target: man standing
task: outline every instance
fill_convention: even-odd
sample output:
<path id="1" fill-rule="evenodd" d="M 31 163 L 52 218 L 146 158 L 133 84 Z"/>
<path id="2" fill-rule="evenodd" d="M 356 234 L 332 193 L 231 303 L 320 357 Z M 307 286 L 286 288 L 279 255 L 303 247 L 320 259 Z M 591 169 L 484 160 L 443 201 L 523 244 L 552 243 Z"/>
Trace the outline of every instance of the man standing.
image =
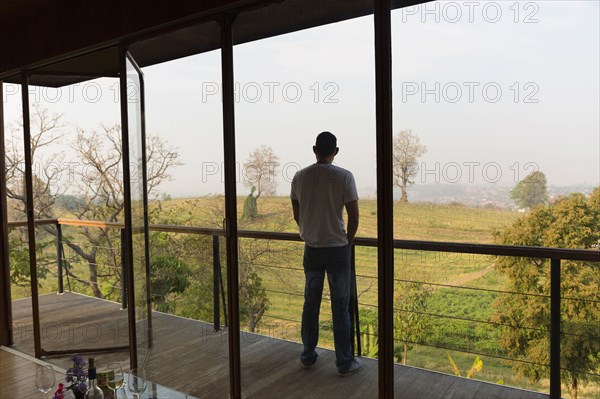
<path id="1" fill-rule="evenodd" d="M 325 272 L 329 282 L 333 320 L 333 327 L 337 369 L 340 376 L 352 375 L 362 367 L 360 361 L 354 357 L 352 350 L 352 338 L 349 304 L 351 285 L 351 243 L 357 231 L 359 220 L 358 198 L 355 181 L 351 172 L 331 164 L 339 150 L 336 137 L 331 132 L 322 132 L 317 136 L 316 143 L 313 147 L 317 162 L 297 172 L 292 181 L 291 196 L 294 218 L 300 229 L 300 235 L 305 243 L 304 259 L 305 287 L 301 332 L 304 349 L 300 359 L 304 368 L 313 366 L 318 356 L 315 350 L 318 342 L 319 326 L 319 316 Z M 344 225 L 343 214 L 344 206 L 348 215 L 347 231 Z"/>

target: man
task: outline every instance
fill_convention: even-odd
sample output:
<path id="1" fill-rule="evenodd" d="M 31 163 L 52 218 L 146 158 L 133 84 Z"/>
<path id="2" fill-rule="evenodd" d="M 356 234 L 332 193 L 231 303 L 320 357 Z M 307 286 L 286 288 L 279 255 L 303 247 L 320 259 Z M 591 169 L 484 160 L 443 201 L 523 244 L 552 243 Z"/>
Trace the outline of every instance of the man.
<path id="1" fill-rule="evenodd" d="M 315 350 L 318 341 L 319 327 L 319 316 L 325 273 L 326 271 L 330 289 L 336 361 L 338 375 L 345 376 L 353 374 L 361 368 L 361 362 L 353 356 L 349 303 L 351 283 L 351 244 L 358 228 L 359 218 L 358 198 L 355 181 L 351 172 L 331 164 L 339 150 L 336 137 L 331 132 L 322 132 L 317 136 L 316 143 L 313 147 L 317 162 L 297 172 L 292 181 L 291 196 L 294 217 L 300 229 L 300 235 L 305 243 L 304 258 L 303 262 L 305 275 L 305 299 L 303 311 L 301 332 L 304 349 L 300 359 L 303 367 L 308 368 L 314 365 L 318 356 Z M 343 210 L 345 206 L 348 216 L 348 227 L 344 229 Z"/>

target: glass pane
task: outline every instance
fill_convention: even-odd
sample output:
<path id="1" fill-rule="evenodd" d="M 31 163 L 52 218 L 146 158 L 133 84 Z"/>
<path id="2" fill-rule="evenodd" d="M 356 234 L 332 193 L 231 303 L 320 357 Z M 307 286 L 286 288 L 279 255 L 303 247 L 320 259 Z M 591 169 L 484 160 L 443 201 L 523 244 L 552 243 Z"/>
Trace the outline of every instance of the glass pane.
<path id="1" fill-rule="evenodd" d="M 338 154 L 329 169 L 343 168 L 353 173 L 359 198 L 360 220 L 358 236 L 376 238 L 375 88 L 372 9 L 370 2 L 350 2 L 320 3 L 318 9 L 298 1 L 284 1 L 240 14 L 234 23 L 234 42 L 250 32 L 276 30 L 281 19 L 291 26 L 306 26 L 316 18 L 325 25 L 237 45 L 234 49 L 236 92 L 236 157 L 239 164 L 238 178 L 239 218 L 239 266 L 242 384 L 242 394 L 261 397 L 277 391 L 280 397 L 377 397 L 377 343 L 364 337 L 369 330 L 375 336 L 377 315 L 376 250 L 361 246 L 356 247 L 357 287 L 355 291 L 351 270 L 351 248 L 347 247 L 344 232 L 342 239 L 325 243 L 344 265 L 336 269 L 331 261 L 327 271 L 306 275 L 303 265 L 305 247 L 299 236 L 299 228 L 294 220 L 290 199 L 291 183 L 297 170 L 315 165 L 314 143 L 319 132 L 329 131 L 337 137 Z M 303 371 L 301 359 L 305 345 L 315 350 L 318 359 L 311 368 Z M 340 224 L 347 225 L 348 220 L 341 196 L 337 195 L 331 206 L 343 215 L 343 222 L 326 227 L 340 233 Z M 337 377 L 338 371 L 344 373 L 354 366 L 352 360 L 360 355 L 364 368 L 355 376 L 342 379 Z M 357 316 L 360 321 L 362 346 L 359 354 L 354 330 Z M 359 17 L 334 24 L 325 24 L 338 19 L 342 12 Z M 267 234 L 260 238 L 250 237 L 244 230 L 262 231 Z M 313 353 L 306 353 L 304 366 L 311 366 Z M 306 318 L 303 335 L 303 315 L 318 313 L 320 317 Z M 340 321 L 333 321 L 332 300 Z M 283 240 L 274 233 L 285 233 L 292 241 Z M 313 333 L 318 339 L 308 338 L 309 322 Z M 305 302 L 306 286 L 313 295 Z M 300 214 L 305 210 L 308 205 L 302 200 Z M 322 285 L 323 291 L 310 289 Z M 358 316 L 355 311 L 358 292 Z M 330 288 L 328 278 L 335 283 Z"/>
<path id="2" fill-rule="evenodd" d="M 21 96 L 20 85 L 3 83 L 3 109 L 5 160 L 6 168 L 3 172 L 6 180 L 7 198 L 7 215 L 9 230 L 8 245 L 10 268 L 10 278 L 13 320 L 13 336 L 15 348 L 33 356 L 33 330 L 29 265 L 28 236 L 24 200 L 24 184 L 25 180 L 23 158 L 23 140 Z"/>
<path id="3" fill-rule="evenodd" d="M 395 238 L 414 240 L 590 249 L 599 247 L 596 212 L 600 181 L 598 68 L 600 50 L 598 4 L 581 1 L 499 2 L 488 1 L 473 3 L 435 1 L 392 11 L 395 181 Z M 397 251 L 396 296 L 398 355 L 408 364 L 454 374 L 471 372 L 473 379 L 547 393 L 549 373 L 550 262 L 544 259 L 497 257 L 425 251 Z M 570 387 L 579 386 L 579 398 L 596 389 L 593 382 L 598 373 L 598 340 L 597 327 L 600 316 L 597 305 L 597 267 L 591 263 L 563 261 L 561 289 L 563 396 L 569 396 Z M 422 320 L 426 328 L 417 336 L 403 320 Z M 483 362 L 481 370 L 475 367 L 477 358 Z M 452 369 L 451 357 L 459 369 Z M 581 383 L 591 381 L 584 389 Z"/>
<path id="4" fill-rule="evenodd" d="M 128 112 L 129 150 L 131 201 L 133 269 L 135 304 L 135 316 L 138 358 L 138 366 L 144 365 L 152 344 L 152 321 L 150 297 L 149 276 L 147 253 L 147 217 L 145 184 L 143 171 L 145 166 L 144 155 L 145 134 L 143 123 L 143 83 L 141 74 L 128 58 L 126 62 L 127 72 L 127 104 Z"/>
<path id="5" fill-rule="evenodd" d="M 121 130 L 119 124 L 119 103 L 115 101 L 113 89 L 119 86 L 116 79 L 101 78 L 56 88 L 29 86 L 33 160 L 35 216 L 37 220 L 52 220 L 61 217 L 62 223 L 39 223 L 36 228 L 41 336 L 42 348 L 46 351 L 80 350 L 90 348 L 110 348 L 128 345 L 126 312 L 122 312 L 123 278 L 121 259 L 120 224 L 123 220 L 122 166 L 115 161 L 121 159 Z M 129 355 L 124 350 L 96 356 L 97 365 L 102 365 L 109 357 L 125 361 Z M 51 359 L 56 364 L 66 368 L 72 367 L 69 356 Z M 53 75 L 32 75 L 32 82 L 52 80 Z M 60 76 L 67 81 L 77 81 L 78 77 Z M 93 222 L 94 226 L 83 226 L 87 222 Z M 60 311 L 69 307 L 69 312 Z M 56 295 L 62 288 L 62 295 Z"/>
<path id="6" fill-rule="evenodd" d="M 146 142 L 148 178 L 148 193 L 150 269 L 150 287 L 153 315 L 153 349 L 145 367 L 150 380 L 194 397 L 227 397 L 230 391 L 229 387 L 228 346 L 226 309 L 227 285 L 225 240 L 222 236 L 222 224 L 224 217 L 224 189 L 222 177 L 223 157 L 220 51 L 216 50 L 146 67 L 144 72 L 147 137 Z M 220 27 L 216 22 L 210 22 L 181 29 L 132 45 L 129 50 L 133 57 L 141 60 L 156 40 L 176 46 L 184 41 L 216 48 L 220 46 Z"/>

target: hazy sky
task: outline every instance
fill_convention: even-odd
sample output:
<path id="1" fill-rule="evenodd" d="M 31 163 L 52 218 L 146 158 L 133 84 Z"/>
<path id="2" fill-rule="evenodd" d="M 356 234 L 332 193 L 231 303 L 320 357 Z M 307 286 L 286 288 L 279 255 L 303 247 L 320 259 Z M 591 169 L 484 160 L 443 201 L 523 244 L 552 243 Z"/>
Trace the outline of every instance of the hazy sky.
<path id="1" fill-rule="evenodd" d="M 428 148 L 415 183 L 492 184 L 511 186 L 535 169 L 545 172 L 549 185 L 600 184 L 600 59 L 599 1 L 566 1 L 520 2 L 438 2 L 393 12 L 393 76 L 394 132 L 410 128 Z M 336 163 L 353 171 L 362 195 L 375 193 L 375 92 L 372 17 L 365 17 L 235 47 L 237 158 L 242 163 L 256 146 L 269 144 L 280 157 L 279 192 L 286 195 L 293 172 L 314 161 L 311 150 L 316 134 L 326 129 L 337 135 L 340 152 Z M 145 68 L 148 134 L 161 134 L 178 150 L 185 165 L 173 171 L 173 180 L 162 187 L 162 191 L 178 197 L 224 192 L 220 171 L 223 158 L 220 86 L 220 55 L 217 51 Z M 120 121 L 114 80 L 104 79 L 57 91 L 32 89 L 49 109 L 62 113 L 71 128 L 95 129 L 102 123 L 109 125 Z M 20 114 L 20 97 L 15 86 L 5 85 L 6 120 L 16 120 Z M 239 185 L 241 195 L 248 191 Z"/>

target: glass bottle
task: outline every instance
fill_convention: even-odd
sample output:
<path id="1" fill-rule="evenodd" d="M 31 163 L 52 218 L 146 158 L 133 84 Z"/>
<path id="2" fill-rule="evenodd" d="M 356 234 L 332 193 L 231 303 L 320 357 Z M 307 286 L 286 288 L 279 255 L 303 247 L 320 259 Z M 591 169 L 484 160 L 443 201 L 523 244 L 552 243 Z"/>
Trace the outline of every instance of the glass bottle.
<path id="1" fill-rule="evenodd" d="M 96 368 L 94 362 L 94 358 L 89 358 L 88 379 L 89 377 L 89 388 L 86 392 L 84 398 L 87 399 L 104 399 L 103 391 L 99 387 L 97 383 L 96 374 Z"/>

